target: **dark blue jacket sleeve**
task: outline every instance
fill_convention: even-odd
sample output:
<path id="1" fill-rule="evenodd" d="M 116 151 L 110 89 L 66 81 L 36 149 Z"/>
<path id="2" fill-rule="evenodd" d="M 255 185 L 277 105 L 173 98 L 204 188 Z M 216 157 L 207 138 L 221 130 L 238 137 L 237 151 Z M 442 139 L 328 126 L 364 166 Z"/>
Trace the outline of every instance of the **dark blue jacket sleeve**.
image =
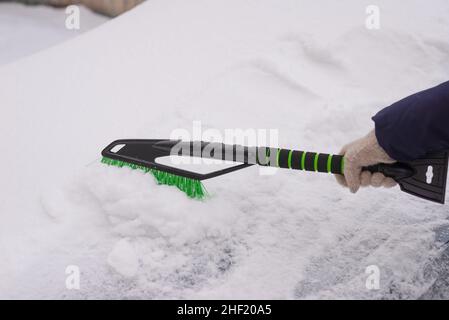
<path id="1" fill-rule="evenodd" d="M 423 156 L 428 152 L 435 151 L 449 150 L 449 81 L 437 86 L 414 94 L 405 98 L 378 112 L 373 118 L 375 125 L 376 136 L 379 143 L 391 158 L 400 161 L 407 161 L 416 159 Z"/>

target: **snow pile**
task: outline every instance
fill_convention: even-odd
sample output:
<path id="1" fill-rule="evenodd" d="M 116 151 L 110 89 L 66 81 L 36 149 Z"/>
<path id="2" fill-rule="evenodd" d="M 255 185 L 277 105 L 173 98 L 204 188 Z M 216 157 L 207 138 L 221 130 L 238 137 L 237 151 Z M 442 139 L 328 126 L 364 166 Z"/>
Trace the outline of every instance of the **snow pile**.
<path id="1" fill-rule="evenodd" d="M 449 6 L 444 0 L 423 8 L 422 1 L 409 1 L 407 17 L 400 1 L 378 1 L 383 14 L 381 30 L 367 30 L 364 25 L 365 6 L 354 0 L 341 5 L 331 1 L 209 1 L 153 0 L 95 30 L 55 48 L 0 69 L 0 81 L 3 115 L 0 119 L 0 134 L 4 139 L 0 168 L 2 199 L 0 203 L 0 297 L 133 298 L 417 298 L 433 283 L 424 271 L 437 252 L 433 230 L 447 225 L 447 207 L 435 205 L 393 190 L 364 189 L 355 197 L 339 187 L 330 176 L 278 170 L 274 176 L 260 176 L 254 167 L 205 182 L 211 198 L 206 202 L 192 201 L 173 188 L 156 185 L 151 176 L 125 168 L 119 169 L 99 164 L 99 151 L 114 139 L 131 137 L 148 138 L 168 137 L 174 128 L 192 128 L 192 122 L 199 119 L 205 128 L 278 128 L 280 146 L 336 153 L 343 144 L 367 132 L 372 126 L 370 115 L 404 95 L 445 81 L 449 70 L 449 43 L 443 26 L 447 26 Z M 81 269 L 81 291 L 65 289 L 65 267 L 76 264 Z M 381 272 L 380 290 L 367 291 L 365 268 L 376 264 Z"/>

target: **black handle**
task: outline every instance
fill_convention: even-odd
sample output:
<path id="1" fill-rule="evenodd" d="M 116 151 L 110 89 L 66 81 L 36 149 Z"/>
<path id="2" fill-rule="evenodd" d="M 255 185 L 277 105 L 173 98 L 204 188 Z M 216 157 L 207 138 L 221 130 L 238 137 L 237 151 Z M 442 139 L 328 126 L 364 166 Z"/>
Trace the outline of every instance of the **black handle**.
<path id="1" fill-rule="evenodd" d="M 237 145 L 228 145 L 220 143 L 213 143 L 198 141 L 183 142 L 171 140 L 155 143 L 156 148 L 175 154 L 241 162 L 245 164 L 252 164 L 298 170 L 337 174 L 344 175 L 344 157 L 341 155 L 334 155 L 330 154 L 268 147 L 249 147 Z M 413 175 L 414 171 L 412 167 L 405 163 L 384 164 L 379 164 L 362 168 L 373 173 L 380 172 L 386 176 L 391 177 L 398 181 Z"/>
<path id="2" fill-rule="evenodd" d="M 268 150 L 268 157 L 270 153 L 275 152 L 276 156 L 274 160 L 269 156 L 270 160 L 260 164 L 259 158 L 257 163 L 260 165 L 265 165 L 293 169 L 318 172 L 338 174 L 344 175 L 344 164 L 345 160 L 342 155 L 334 155 L 330 154 L 290 150 L 286 149 L 266 148 L 264 149 Z M 397 162 L 396 163 L 390 164 L 381 163 L 374 165 L 362 168 L 362 171 L 369 171 L 372 173 L 379 172 L 398 181 L 413 176 L 416 172 L 409 164 Z"/>
<path id="3" fill-rule="evenodd" d="M 381 163 L 371 166 L 362 168 L 363 171 L 369 171 L 372 173 L 379 172 L 383 174 L 388 177 L 390 177 L 397 181 L 413 176 L 415 174 L 415 170 L 409 165 L 405 163 L 398 162 L 391 164 L 387 164 Z"/>

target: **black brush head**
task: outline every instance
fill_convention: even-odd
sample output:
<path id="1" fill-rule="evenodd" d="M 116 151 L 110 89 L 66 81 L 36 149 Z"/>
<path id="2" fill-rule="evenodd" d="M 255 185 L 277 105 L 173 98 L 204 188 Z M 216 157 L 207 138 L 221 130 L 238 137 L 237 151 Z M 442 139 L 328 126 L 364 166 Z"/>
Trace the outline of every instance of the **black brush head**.
<path id="1" fill-rule="evenodd" d="M 153 169 L 183 177 L 196 180 L 204 180 L 218 176 L 250 166 L 250 164 L 241 164 L 208 173 L 200 173 L 169 166 L 156 162 L 156 159 L 172 155 L 187 155 L 184 153 L 173 153 L 177 146 L 186 143 L 179 140 L 155 139 L 127 139 L 115 141 L 106 147 L 102 152 L 102 156 L 111 159 L 130 163 L 148 168 Z M 207 143 L 200 142 L 203 146 Z M 191 151 L 189 155 L 195 154 Z"/>

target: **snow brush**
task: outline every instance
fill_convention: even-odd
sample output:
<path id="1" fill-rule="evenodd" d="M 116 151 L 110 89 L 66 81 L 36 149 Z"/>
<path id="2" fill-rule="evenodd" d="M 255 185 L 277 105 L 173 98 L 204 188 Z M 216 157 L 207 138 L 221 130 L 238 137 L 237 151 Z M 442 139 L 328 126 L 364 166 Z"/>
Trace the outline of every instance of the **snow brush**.
<path id="1" fill-rule="evenodd" d="M 192 198 L 202 199 L 206 197 L 207 193 L 201 181 L 255 165 L 268 166 L 288 169 L 344 175 L 344 157 L 340 155 L 292 150 L 268 147 L 250 147 L 198 141 L 189 142 L 178 140 L 155 139 L 149 140 L 131 139 L 133 140 L 118 140 L 113 142 L 102 151 L 103 163 L 120 167 L 128 167 L 152 173 L 158 184 L 175 186 Z M 391 164 L 380 163 L 372 166 L 361 168 L 373 173 L 380 172 L 386 176 L 392 178 L 399 184 L 402 191 L 423 199 L 444 204 L 448 166 L 448 151 L 429 153 L 425 157 L 408 162 L 398 162 Z M 156 159 L 173 155 L 206 158 L 236 162 L 235 166 L 203 174 L 158 163 Z"/>

